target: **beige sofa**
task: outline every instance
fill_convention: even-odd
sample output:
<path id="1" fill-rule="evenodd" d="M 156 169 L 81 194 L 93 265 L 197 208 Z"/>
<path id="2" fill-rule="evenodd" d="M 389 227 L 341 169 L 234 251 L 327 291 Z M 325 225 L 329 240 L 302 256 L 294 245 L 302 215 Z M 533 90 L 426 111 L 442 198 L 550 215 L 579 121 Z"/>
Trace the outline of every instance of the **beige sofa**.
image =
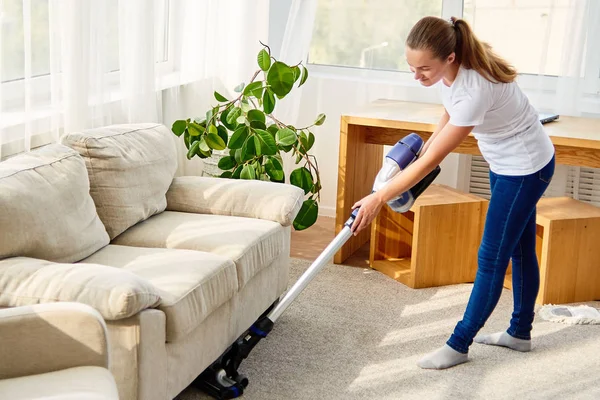
<path id="1" fill-rule="evenodd" d="M 305 193 L 295 186 L 277 183 L 198 177 L 174 177 L 177 165 L 175 142 L 169 130 L 158 123 L 113 126 L 62 136 L 60 144 L 52 144 L 0 163 L 0 308 L 60 301 L 70 301 L 88 304 L 97 310 L 106 321 L 110 341 L 111 371 L 116 379 L 121 399 L 172 399 L 186 387 L 253 323 L 283 292 L 287 285 L 291 224 L 300 208 Z"/>
<path id="2" fill-rule="evenodd" d="M 63 302 L 11 308 L 0 310 L 0 399 L 20 400 L 63 399 L 118 400 L 118 393 L 116 383 L 108 369 L 109 357 L 106 326 L 100 314 L 90 306 L 78 303 Z"/>

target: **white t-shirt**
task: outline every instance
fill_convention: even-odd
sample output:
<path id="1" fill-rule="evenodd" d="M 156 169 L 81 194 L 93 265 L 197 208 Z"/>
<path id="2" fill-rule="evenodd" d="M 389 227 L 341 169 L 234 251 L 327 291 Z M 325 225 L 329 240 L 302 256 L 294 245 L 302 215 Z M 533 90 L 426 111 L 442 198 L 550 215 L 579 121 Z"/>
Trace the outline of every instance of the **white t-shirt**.
<path id="1" fill-rule="evenodd" d="M 554 154 L 554 146 L 539 120 L 537 112 L 516 83 L 492 83 L 472 69 L 466 69 L 461 66 L 455 80 L 449 88 L 443 81 L 439 81 L 443 104 L 450 117 L 449 123 L 456 126 L 474 126 L 472 133 L 477 140 L 480 151 L 494 173 L 502 175 L 527 175 L 537 172 L 551 160 Z"/>

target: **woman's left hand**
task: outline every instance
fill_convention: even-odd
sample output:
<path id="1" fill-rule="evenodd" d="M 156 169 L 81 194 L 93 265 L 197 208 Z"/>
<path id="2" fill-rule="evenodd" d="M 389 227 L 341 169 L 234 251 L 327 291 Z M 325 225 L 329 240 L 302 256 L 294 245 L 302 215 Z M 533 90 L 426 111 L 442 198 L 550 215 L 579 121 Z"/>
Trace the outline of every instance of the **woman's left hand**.
<path id="1" fill-rule="evenodd" d="M 378 214 L 384 203 L 379 194 L 376 192 L 367 196 L 355 203 L 352 207 L 353 210 L 360 206 L 359 211 L 355 220 L 352 225 L 351 229 L 354 233 L 355 236 L 372 222 Z"/>

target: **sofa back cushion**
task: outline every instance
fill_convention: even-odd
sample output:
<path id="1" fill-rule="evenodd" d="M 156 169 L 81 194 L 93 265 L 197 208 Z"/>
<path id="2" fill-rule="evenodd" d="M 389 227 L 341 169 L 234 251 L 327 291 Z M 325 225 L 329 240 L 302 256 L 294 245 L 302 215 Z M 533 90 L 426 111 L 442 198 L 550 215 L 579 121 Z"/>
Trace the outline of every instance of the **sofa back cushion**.
<path id="1" fill-rule="evenodd" d="M 115 125 L 63 135 L 61 142 L 79 152 L 85 160 L 89 175 L 91 189 L 90 193 L 95 202 L 98 214 L 105 226 L 111 240 L 135 224 L 165 210 L 166 206 L 166 193 L 176 172 L 177 164 L 175 143 L 168 128 L 163 125 L 153 123 L 149 124 L 137 124 Z"/>
<path id="2" fill-rule="evenodd" d="M 94 203 L 89 193 L 88 175 L 84 161 L 78 153 L 67 147 L 59 144 L 53 144 L 17 156 L 0 163 L 0 259 L 17 256 L 33 257 L 58 262 L 75 262 L 87 257 L 109 243 L 108 235 L 96 212 Z"/>

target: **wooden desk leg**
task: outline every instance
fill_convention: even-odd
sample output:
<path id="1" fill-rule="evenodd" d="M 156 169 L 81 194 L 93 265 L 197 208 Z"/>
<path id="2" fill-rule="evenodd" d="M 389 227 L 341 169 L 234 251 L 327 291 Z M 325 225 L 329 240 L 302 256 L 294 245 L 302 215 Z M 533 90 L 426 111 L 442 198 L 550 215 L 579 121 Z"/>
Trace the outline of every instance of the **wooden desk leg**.
<path id="1" fill-rule="evenodd" d="M 341 117 L 340 140 L 336 219 L 335 231 L 337 235 L 343 228 L 344 224 L 351 215 L 351 208 L 354 203 L 370 193 L 376 176 L 382 165 L 383 155 L 383 145 L 366 143 L 366 127 L 348 124 L 346 118 Z M 334 258 L 334 263 L 340 264 L 369 240 L 370 236 L 370 227 L 365 229 L 357 236 L 350 239 L 336 254 Z"/>

